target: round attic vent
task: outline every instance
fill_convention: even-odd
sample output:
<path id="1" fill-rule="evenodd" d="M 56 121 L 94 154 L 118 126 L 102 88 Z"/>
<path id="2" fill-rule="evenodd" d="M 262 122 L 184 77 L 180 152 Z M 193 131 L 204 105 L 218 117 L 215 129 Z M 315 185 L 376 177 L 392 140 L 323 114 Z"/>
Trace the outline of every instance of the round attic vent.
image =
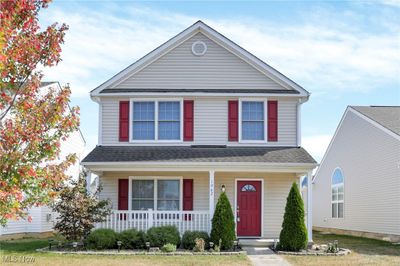
<path id="1" fill-rule="evenodd" d="M 205 43 L 201 41 L 197 41 L 192 44 L 192 53 L 197 56 L 201 56 L 205 54 L 207 50 L 207 47 Z"/>

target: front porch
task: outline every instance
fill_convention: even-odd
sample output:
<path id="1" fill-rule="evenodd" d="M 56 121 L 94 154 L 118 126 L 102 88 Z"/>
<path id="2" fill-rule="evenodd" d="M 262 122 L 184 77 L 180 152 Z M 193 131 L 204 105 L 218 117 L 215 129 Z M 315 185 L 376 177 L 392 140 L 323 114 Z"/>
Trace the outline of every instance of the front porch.
<path id="1" fill-rule="evenodd" d="M 238 238 L 252 238 L 277 239 L 280 232 L 286 201 L 292 182 L 297 182 L 300 186 L 301 177 L 311 173 L 292 169 L 276 169 L 272 171 L 252 171 L 248 170 L 244 171 L 236 170 L 230 170 L 189 171 L 185 169 L 180 171 L 162 170 L 155 169 L 151 171 L 125 171 L 95 171 L 99 176 L 99 180 L 102 184 L 103 190 L 100 197 L 110 199 L 112 206 L 112 214 L 108 216 L 105 222 L 98 224 L 96 228 L 109 228 L 119 232 L 131 228 L 145 231 L 154 226 L 174 225 L 178 229 L 181 235 L 186 231 L 204 231 L 211 233 L 211 221 L 216 203 L 223 188 L 231 203 L 237 226 L 245 221 L 238 207 L 238 198 L 240 191 L 239 183 L 244 184 L 251 184 L 251 182 L 259 182 L 261 194 L 259 210 L 259 233 L 251 236 L 238 234 Z M 173 198 L 177 201 L 175 207 L 167 206 L 174 210 L 166 210 L 160 199 L 158 199 L 157 183 L 175 179 L 179 184 L 179 198 Z M 153 180 L 154 197 L 151 204 L 154 208 L 139 208 L 133 195 L 133 187 L 141 180 Z M 193 186 L 191 211 L 184 207 L 184 193 L 183 184 L 184 180 L 192 180 Z M 119 180 L 128 180 L 127 185 L 128 204 L 125 211 L 120 209 L 121 205 L 119 195 L 121 189 Z M 311 210 L 312 204 L 307 204 L 310 208 L 306 210 L 307 228 L 313 228 L 310 224 L 312 211 Z M 250 227 L 254 224 L 250 221 L 245 227 Z M 309 230 L 309 239 L 312 240 L 311 230 Z M 306 194 L 311 197 L 311 192 Z"/>

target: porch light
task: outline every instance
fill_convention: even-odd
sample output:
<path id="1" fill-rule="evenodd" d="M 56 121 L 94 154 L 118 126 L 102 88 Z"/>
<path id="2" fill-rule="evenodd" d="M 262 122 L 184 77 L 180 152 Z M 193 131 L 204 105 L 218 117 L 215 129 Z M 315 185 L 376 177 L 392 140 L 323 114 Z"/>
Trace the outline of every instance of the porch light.
<path id="1" fill-rule="evenodd" d="M 221 191 L 224 192 L 225 192 L 226 188 L 224 184 L 221 186 Z"/>
<path id="2" fill-rule="evenodd" d="M 122 243 L 122 241 L 117 241 L 118 251 L 119 252 L 120 252 Z"/>

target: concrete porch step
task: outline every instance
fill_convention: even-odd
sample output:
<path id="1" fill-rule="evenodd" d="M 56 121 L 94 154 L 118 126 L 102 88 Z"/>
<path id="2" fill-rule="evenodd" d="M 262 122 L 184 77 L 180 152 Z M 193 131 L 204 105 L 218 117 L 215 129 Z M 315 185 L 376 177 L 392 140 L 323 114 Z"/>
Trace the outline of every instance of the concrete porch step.
<path id="1" fill-rule="evenodd" d="M 239 244 L 243 247 L 270 247 L 274 245 L 274 239 L 260 238 L 240 238 L 239 240 Z"/>

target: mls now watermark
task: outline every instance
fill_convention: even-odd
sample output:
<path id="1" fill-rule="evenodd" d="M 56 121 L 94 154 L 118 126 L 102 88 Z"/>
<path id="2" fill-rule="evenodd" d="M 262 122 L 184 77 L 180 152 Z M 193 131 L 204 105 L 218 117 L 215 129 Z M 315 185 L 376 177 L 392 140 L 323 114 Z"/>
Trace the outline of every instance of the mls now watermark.
<path id="1" fill-rule="evenodd" d="M 35 257 L 25 256 L 17 256 L 9 255 L 7 256 L 3 256 L 2 261 L 4 263 L 34 263 L 35 261 Z"/>

